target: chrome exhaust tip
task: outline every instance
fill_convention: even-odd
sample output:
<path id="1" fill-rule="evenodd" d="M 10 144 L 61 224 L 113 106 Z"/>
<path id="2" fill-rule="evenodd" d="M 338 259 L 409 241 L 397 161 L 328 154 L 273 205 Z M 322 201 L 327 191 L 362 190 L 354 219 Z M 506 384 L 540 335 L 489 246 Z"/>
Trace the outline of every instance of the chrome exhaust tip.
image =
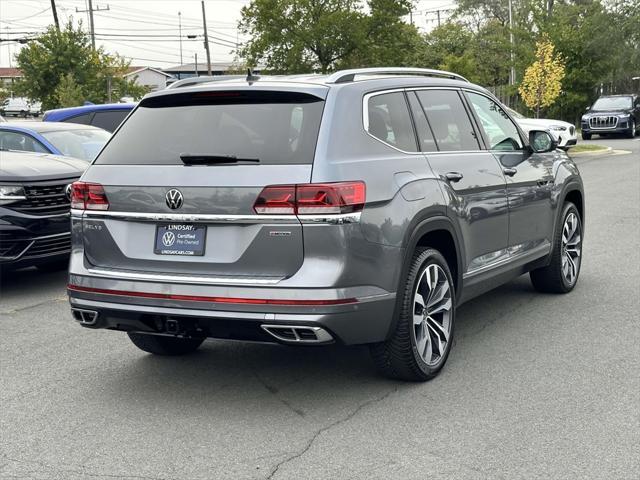
<path id="1" fill-rule="evenodd" d="M 71 309 L 73 318 L 80 323 L 84 325 L 95 325 L 99 315 L 97 311 L 83 309 L 77 308 L 72 307 Z"/>
<path id="2" fill-rule="evenodd" d="M 291 344 L 315 344 L 328 343 L 333 341 L 331 334 L 321 327 L 311 326 L 285 325 L 270 325 L 264 324 L 260 327 L 280 342 Z"/>

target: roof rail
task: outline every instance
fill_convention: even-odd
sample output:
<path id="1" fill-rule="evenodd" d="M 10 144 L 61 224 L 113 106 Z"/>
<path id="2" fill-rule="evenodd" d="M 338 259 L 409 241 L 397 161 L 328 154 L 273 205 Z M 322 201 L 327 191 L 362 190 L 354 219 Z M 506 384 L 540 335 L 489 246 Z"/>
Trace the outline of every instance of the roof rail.
<path id="1" fill-rule="evenodd" d="M 343 83 L 355 81 L 356 75 L 403 75 L 422 76 L 448 78 L 462 81 L 469 82 L 466 78 L 460 75 L 450 72 L 432 69 L 404 67 L 381 67 L 379 68 L 363 68 L 338 71 L 330 75 L 326 81 L 328 83 Z"/>

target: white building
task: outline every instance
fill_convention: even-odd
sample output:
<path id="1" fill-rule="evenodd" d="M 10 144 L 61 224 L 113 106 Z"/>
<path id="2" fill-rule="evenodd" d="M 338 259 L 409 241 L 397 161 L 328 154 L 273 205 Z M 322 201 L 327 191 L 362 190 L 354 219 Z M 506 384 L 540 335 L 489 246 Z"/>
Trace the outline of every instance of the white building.
<path id="1" fill-rule="evenodd" d="M 151 67 L 142 66 L 138 67 L 130 67 L 130 71 L 122 76 L 129 80 L 134 80 L 136 85 L 146 86 L 152 91 L 160 90 L 166 88 L 167 79 L 172 78 L 172 76 L 160 70 Z"/>

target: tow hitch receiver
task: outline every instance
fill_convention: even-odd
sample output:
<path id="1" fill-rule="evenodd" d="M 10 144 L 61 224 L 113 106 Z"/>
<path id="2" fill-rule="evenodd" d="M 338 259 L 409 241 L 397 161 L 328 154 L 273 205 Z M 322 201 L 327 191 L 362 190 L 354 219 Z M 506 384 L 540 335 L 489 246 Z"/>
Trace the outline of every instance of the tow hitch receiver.
<path id="1" fill-rule="evenodd" d="M 167 319 L 166 322 L 166 332 L 169 334 L 177 335 L 179 333 L 180 327 L 178 320 L 172 319 Z"/>

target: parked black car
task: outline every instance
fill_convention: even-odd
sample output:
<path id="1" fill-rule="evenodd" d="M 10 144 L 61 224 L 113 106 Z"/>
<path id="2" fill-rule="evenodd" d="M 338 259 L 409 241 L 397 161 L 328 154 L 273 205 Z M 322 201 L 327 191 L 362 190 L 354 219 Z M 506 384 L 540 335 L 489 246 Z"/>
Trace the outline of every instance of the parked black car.
<path id="1" fill-rule="evenodd" d="M 616 95 L 600 96 L 581 118 L 582 140 L 590 140 L 593 134 L 599 134 L 599 135 L 616 133 L 623 134 L 630 138 L 634 137 L 640 127 L 640 96 L 633 94 L 628 94 L 624 95 Z"/>
<path id="2" fill-rule="evenodd" d="M 87 165 L 85 161 L 64 157 L 45 154 L 10 151 L 0 151 L 0 269 L 4 270 L 32 266 L 45 270 L 65 268 L 70 252 L 69 185 L 80 177 Z"/>

